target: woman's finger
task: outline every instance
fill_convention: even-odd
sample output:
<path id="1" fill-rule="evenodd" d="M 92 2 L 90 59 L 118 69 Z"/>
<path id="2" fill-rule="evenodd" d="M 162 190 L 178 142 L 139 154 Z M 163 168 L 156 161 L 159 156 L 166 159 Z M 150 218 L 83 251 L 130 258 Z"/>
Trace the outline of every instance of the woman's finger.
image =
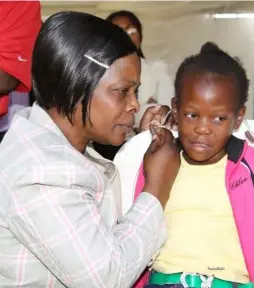
<path id="1" fill-rule="evenodd" d="M 148 129 L 149 129 L 149 125 L 151 124 L 152 120 L 154 120 L 155 116 L 159 113 L 161 105 L 157 105 L 147 108 L 147 109 L 144 114 L 140 122 L 139 129 L 140 132 L 144 131 Z"/>
<path id="2" fill-rule="evenodd" d="M 154 105 L 156 106 L 149 107 L 146 111 L 144 115 L 141 120 L 140 125 L 140 132 L 141 132 L 148 129 L 150 124 L 153 123 L 154 125 L 155 121 L 154 123 L 155 119 L 160 124 L 156 124 L 156 126 L 161 126 L 163 120 L 167 114 L 169 110 L 169 107 L 165 105 Z"/>
<path id="3" fill-rule="evenodd" d="M 158 137 L 157 136 L 156 130 L 153 124 L 151 124 L 149 128 L 150 128 L 150 131 L 152 135 L 152 139 L 154 140 Z"/>

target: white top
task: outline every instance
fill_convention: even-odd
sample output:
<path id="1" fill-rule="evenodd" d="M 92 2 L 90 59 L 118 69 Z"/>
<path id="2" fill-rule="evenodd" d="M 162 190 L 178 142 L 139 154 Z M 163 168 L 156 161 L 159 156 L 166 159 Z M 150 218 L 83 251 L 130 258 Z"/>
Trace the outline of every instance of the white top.
<path id="1" fill-rule="evenodd" d="M 141 58 L 141 85 L 139 89 L 139 93 L 140 111 L 136 115 L 136 123 L 139 123 L 143 114 L 147 107 L 151 106 L 151 104 L 146 104 L 150 97 L 154 98 L 157 102 L 161 104 L 165 104 L 171 107 L 171 100 L 174 95 L 174 90 L 173 81 L 168 72 L 168 66 L 164 61 L 160 60 L 153 61 Z"/>

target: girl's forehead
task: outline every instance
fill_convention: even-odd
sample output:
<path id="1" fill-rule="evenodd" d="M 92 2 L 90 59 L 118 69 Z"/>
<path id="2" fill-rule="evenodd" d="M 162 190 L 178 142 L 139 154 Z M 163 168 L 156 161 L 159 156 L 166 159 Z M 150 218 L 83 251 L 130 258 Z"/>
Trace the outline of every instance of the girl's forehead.
<path id="1" fill-rule="evenodd" d="M 185 104 L 190 103 L 199 103 L 200 105 L 204 105 L 208 104 L 211 105 L 228 106 L 235 105 L 238 101 L 238 91 L 235 83 L 232 77 L 220 75 L 188 75 L 184 80 L 181 85 L 180 98 L 180 102 Z"/>
<path id="2" fill-rule="evenodd" d="M 185 75 L 184 74 L 184 78 L 181 84 L 181 90 L 186 94 L 191 93 L 199 91 L 205 92 L 206 91 L 211 91 L 219 93 L 223 91 L 223 93 L 231 93 L 237 92 L 237 84 L 233 76 L 231 75 L 222 75 L 210 73 L 189 73 Z"/>

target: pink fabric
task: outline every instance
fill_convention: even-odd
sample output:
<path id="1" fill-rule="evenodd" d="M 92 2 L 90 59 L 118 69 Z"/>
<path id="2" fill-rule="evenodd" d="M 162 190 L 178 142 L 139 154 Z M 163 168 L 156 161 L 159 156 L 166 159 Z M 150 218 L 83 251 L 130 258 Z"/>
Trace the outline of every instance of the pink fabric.
<path id="1" fill-rule="evenodd" d="M 144 182 L 143 167 L 143 162 L 140 168 L 137 180 L 134 197 L 134 201 L 136 200 L 139 195 L 142 191 L 144 186 Z M 141 275 L 133 287 L 136 288 L 143 288 L 148 282 L 150 273 L 149 272 L 147 268 Z"/>
<path id="2" fill-rule="evenodd" d="M 145 183 L 145 180 L 143 172 L 143 163 L 142 161 L 141 167 L 140 167 L 138 176 L 136 185 L 134 197 L 134 201 L 136 200 L 139 195 L 142 191 Z"/>
<path id="3" fill-rule="evenodd" d="M 229 195 L 236 224 L 243 253 L 245 260 L 246 265 L 250 278 L 251 282 L 254 282 L 254 193 L 253 184 L 248 167 L 247 167 L 240 161 L 238 163 L 234 163 L 229 160 L 227 164 L 226 175 L 226 185 Z M 240 159 L 244 158 L 250 167 L 253 172 L 254 170 L 254 148 L 249 146 L 245 143 L 244 150 Z"/>
<path id="4" fill-rule="evenodd" d="M 242 158 L 246 160 L 252 171 L 254 172 L 254 148 L 249 146 L 246 141 L 243 152 L 238 162 L 234 163 L 228 160 L 226 171 L 226 187 L 229 195 L 236 224 L 242 249 L 246 265 L 251 282 L 254 282 L 254 192 L 253 183 L 249 169 L 246 165 L 241 162 Z M 134 200 L 142 190 L 144 185 L 144 178 L 142 166 L 141 167 L 137 181 Z M 140 278 L 135 288 L 143 288 L 147 282 L 150 274 L 144 273 L 143 277 Z"/>

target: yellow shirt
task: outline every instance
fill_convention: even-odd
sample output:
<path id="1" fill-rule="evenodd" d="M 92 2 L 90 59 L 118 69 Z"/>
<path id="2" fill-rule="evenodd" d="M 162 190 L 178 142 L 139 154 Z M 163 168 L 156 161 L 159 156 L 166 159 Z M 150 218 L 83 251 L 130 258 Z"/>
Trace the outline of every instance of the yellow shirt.
<path id="1" fill-rule="evenodd" d="M 181 166 L 165 210 L 168 232 L 168 239 L 161 251 L 154 264 L 154 270 L 168 274 L 180 272 L 194 273 L 198 273 L 216 277 L 225 280 L 243 283 L 249 282 L 249 278 L 239 241 L 238 235 L 228 195 L 225 186 L 225 169 L 227 160 L 226 156 L 216 164 L 199 166 L 191 165 L 186 162 L 181 154 Z"/>

